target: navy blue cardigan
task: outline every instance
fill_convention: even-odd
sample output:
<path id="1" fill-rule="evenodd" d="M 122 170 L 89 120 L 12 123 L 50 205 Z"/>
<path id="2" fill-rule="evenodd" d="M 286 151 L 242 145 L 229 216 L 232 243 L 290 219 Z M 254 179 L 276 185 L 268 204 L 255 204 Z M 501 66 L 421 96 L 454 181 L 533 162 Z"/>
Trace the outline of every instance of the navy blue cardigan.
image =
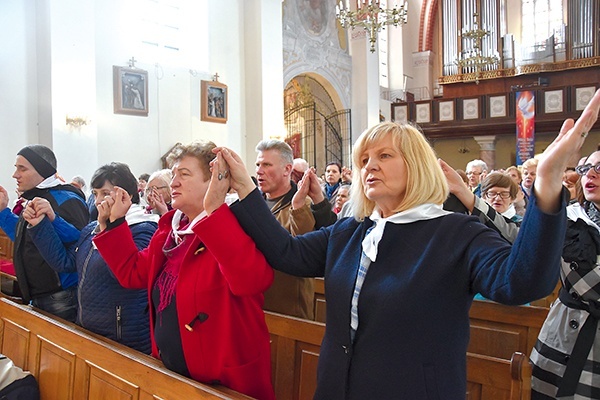
<path id="1" fill-rule="evenodd" d="M 473 217 L 456 213 L 438 218 L 401 225 L 387 224 L 379 248 L 377 261 L 371 264 L 360 295 L 359 310 L 359 326 L 353 344 L 350 338 L 350 308 L 364 233 L 373 223 L 367 218 L 361 224 L 352 218 L 342 219 L 332 226 L 292 238 L 271 215 L 256 189 L 243 200 L 234 204 L 231 208 L 243 228 L 253 239 L 273 268 L 298 276 L 325 278 L 326 305 L 327 311 L 326 330 L 320 353 L 315 399 L 417 399 L 464 400 L 466 391 L 466 352 L 469 339 L 469 311 L 475 292 L 503 304 L 522 304 L 548 295 L 558 282 L 560 258 L 566 223 L 564 198 L 559 212 L 551 215 L 542 213 L 537 207 L 535 200 L 531 202 L 517 239 L 513 246 Z"/>

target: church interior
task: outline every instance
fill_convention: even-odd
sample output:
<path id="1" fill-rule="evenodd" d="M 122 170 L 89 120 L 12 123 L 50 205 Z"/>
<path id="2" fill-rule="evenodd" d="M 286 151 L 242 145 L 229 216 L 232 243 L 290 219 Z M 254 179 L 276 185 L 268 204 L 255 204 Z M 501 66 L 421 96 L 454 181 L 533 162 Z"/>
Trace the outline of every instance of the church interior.
<path id="1" fill-rule="evenodd" d="M 258 141 L 271 138 L 287 141 L 296 156 L 307 160 L 321 175 L 332 160 L 350 168 L 352 144 L 364 130 L 382 121 L 417 124 L 439 157 L 458 170 L 474 159 L 483 159 L 492 170 L 517 165 L 541 152 L 554 140 L 565 118 L 577 118 L 600 86 L 600 3 L 596 0 L 339 0 L 27 0 L 0 1 L 0 28 L 4 33 L 0 118 L 0 161 L 0 185 L 8 189 L 11 201 L 17 200 L 13 174 L 15 154 L 24 146 L 38 143 L 50 147 L 58 158 L 58 173 L 67 180 L 78 174 L 88 181 L 98 166 L 115 161 L 127 163 L 136 176 L 165 167 L 165 158 L 176 144 L 209 140 L 237 151 L 252 174 Z M 205 386 L 169 371 L 156 360 L 0 298 L 0 351 L 37 376 L 45 400 L 96 398 L 125 399 L 243 399 L 247 397 L 220 386 Z M 476 301 L 471 310 L 471 340 L 467 359 L 468 399 L 528 399 L 531 376 L 530 353 L 555 294 L 528 307 L 512 307 Z M 322 281 L 316 283 L 315 322 L 266 313 L 271 339 L 274 388 L 278 399 L 310 399 L 315 391 L 319 347 L 324 333 L 325 295 Z M 401 21 L 368 29 L 359 24 L 368 18 L 354 16 L 355 29 L 343 23 L 340 12 L 355 10 L 364 3 L 376 3 L 381 10 L 402 9 Z M 529 95 L 533 112 L 527 150 L 519 147 L 522 93 Z M 596 123 L 579 154 L 587 155 L 600 147 L 600 123 Z M 11 259 L 9 241 L 0 238 L 0 259 Z"/>

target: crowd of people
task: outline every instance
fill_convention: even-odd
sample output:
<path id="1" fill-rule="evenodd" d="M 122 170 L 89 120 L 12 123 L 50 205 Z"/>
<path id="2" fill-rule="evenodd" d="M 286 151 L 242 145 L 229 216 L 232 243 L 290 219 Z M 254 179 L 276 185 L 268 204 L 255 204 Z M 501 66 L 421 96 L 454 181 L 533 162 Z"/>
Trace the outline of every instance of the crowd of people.
<path id="1" fill-rule="evenodd" d="M 232 150 L 207 141 L 176 146 L 168 158 L 170 168 L 136 177 L 126 164 L 115 162 L 101 166 L 92 176 L 90 196 L 84 196 L 85 180 L 75 176 L 69 185 L 57 175 L 57 161 L 51 149 L 41 145 L 26 146 L 17 154 L 15 175 L 19 200 L 10 209 L 7 190 L 0 187 L 0 226 L 15 243 L 14 263 L 23 302 L 160 359 L 168 369 L 201 382 L 223 385 L 257 399 L 274 399 L 269 338 L 263 309 L 313 320 L 314 277 L 324 277 L 327 296 L 326 328 L 319 359 L 316 399 L 425 398 L 463 399 L 466 392 L 466 352 L 469 335 L 469 309 L 475 295 L 509 305 L 524 304 L 550 294 L 560 277 L 563 287 L 543 327 L 530 359 L 534 365 L 532 399 L 598 397 L 595 353 L 600 304 L 600 274 L 596 265 L 600 250 L 600 151 L 582 158 L 577 165 L 570 165 L 600 113 L 599 90 L 577 121 L 566 120 L 557 137 L 541 155 L 517 166 L 491 171 L 483 160 L 471 160 L 462 173 L 438 158 L 421 132 L 411 125 L 383 122 L 364 131 L 353 144 L 352 170 L 335 162 L 328 163 L 321 178 L 305 160 L 293 158 L 292 148 L 280 140 L 262 140 L 256 147 L 255 176 L 250 176 L 240 157 Z"/>

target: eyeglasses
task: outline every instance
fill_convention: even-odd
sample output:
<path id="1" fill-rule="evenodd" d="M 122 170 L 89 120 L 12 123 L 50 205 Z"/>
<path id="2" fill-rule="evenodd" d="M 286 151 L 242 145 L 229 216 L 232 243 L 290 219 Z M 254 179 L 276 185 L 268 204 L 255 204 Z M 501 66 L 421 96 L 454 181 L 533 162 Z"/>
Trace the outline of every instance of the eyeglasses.
<path id="1" fill-rule="evenodd" d="M 169 187 L 170 186 L 150 186 L 152 187 L 147 187 L 145 190 L 145 192 L 149 192 L 155 190 L 165 189 Z"/>
<path id="2" fill-rule="evenodd" d="M 595 164 L 597 165 L 588 164 L 582 165 L 576 167 L 575 170 L 578 174 L 582 176 L 587 174 L 589 170 L 593 169 L 596 173 L 600 174 L 600 163 Z"/>
<path id="3" fill-rule="evenodd" d="M 500 197 L 503 199 L 507 199 L 511 197 L 510 192 L 486 192 L 485 195 L 487 198 L 491 200 L 499 196 Z"/>
<path id="4" fill-rule="evenodd" d="M 478 172 L 470 171 L 465 173 L 467 174 L 465 175 L 475 175 L 477 176 L 482 174 L 482 172 Z"/>

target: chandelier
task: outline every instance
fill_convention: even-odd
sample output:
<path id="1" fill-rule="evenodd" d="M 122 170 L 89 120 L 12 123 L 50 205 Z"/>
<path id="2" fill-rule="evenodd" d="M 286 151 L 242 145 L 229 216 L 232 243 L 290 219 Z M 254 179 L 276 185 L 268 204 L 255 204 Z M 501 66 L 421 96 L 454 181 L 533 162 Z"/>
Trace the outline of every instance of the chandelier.
<path id="1" fill-rule="evenodd" d="M 499 64 L 499 58 L 497 53 L 491 56 L 484 56 L 481 47 L 482 39 L 490 35 L 490 30 L 480 27 L 479 19 L 479 15 L 476 11 L 473 15 L 473 26 L 471 30 L 464 26 L 459 36 L 472 41 L 471 50 L 462 50 L 456 62 L 456 64 L 464 70 L 470 71 L 474 71 L 476 84 L 478 85 L 481 72 Z"/>
<path id="2" fill-rule="evenodd" d="M 336 5 L 336 15 L 340 23 L 343 28 L 349 28 L 362 27 L 366 31 L 369 38 L 371 52 L 375 52 L 375 45 L 377 37 L 377 33 L 387 25 L 397 26 L 400 24 L 406 24 L 407 20 L 407 0 L 401 0 L 401 5 L 391 9 L 381 8 L 379 0 L 356 0 L 357 6 L 356 11 L 350 11 L 349 0 L 344 1 L 340 0 L 338 5 Z"/>

